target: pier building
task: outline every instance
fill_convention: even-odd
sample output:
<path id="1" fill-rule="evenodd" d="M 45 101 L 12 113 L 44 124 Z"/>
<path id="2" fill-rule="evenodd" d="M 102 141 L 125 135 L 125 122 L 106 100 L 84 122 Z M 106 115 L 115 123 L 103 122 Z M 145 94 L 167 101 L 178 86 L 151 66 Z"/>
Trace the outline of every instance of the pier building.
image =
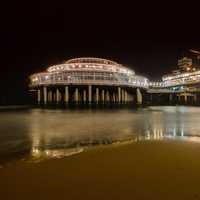
<path id="1" fill-rule="evenodd" d="M 93 58 L 88 57 L 84 58 L 79 58 L 71 59 L 61 64 L 55 65 L 48 67 L 45 72 L 37 73 L 30 76 L 30 87 L 32 91 L 34 91 L 35 100 L 39 104 L 66 104 L 70 103 L 97 104 L 111 103 L 116 104 L 122 104 L 131 103 L 142 104 L 142 96 L 144 92 L 148 89 L 149 85 L 149 80 L 145 77 L 136 75 L 134 71 L 116 62 L 110 60 L 98 58 Z"/>

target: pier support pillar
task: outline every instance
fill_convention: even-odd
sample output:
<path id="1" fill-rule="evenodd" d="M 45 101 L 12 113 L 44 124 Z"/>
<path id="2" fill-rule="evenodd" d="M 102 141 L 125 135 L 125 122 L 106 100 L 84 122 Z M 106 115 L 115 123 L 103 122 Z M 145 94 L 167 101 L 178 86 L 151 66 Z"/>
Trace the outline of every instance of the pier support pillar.
<path id="1" fill-rule="evenodd" d="M 49 91 L 48 94 L 48 102 L 51 103 L 52 103 L 52 91 Z"/>
<path id="2" fill-rule="evenodd" d="M 126 90 L 125 91 L 125 103 L 129 102 L 128 101 L 128 94 Z"/>
<path id="3" fill-rule="evenodd" d="M 187 103 L 187 94 L 184 94 L 184 102 Z"/>
<path id="4" fill-rule="evenodd" d="M 68 86 L 65 86 L 65 103 L 68 103 L 69 101 L 69 90 Z"/>
<path id="5" fill-rule="evenodd" d="M 96 102 L 98 105 L 99 99 L 99 88 L 96 88 Z"/>
<path id="6" fill-rule="evenodd" d="M 53 101 L 54 103 L 56 100 L 56 96 L 55 92 L 52 93 Z"/>
<path id="7" fill-rule="evenodd" d="M 58 105 L 60 97 L 59 90 L 60 89 L 56 89 L 56 102 Z"/>
<path id="8" fill-rule="evenodd" d="M 84 90 L 83 93 L 83 102 L 86 103 L 87 99 L 86 94 L 86 90 Z"/>
<path id="9" fill-rule="evenodd" d="M 88 87 L 88 96 L 89 94 L 88 98 L 89 104 L 92 103 L 92 86 L 90 84 Z"/>
<path id="10" fill-rule="evenodd" d="M 44 103 L 45 105 L 47 102 L 47 87 L 44 86 L 43 89 Z"/>
<path id="11" fill-rule="evenodd" d="M 75 92 L 75 102 L 78 103 L 79 99 L 78 87 L 77 89 L 76 87 Z"/>
<path id="12" fill-rule="evenodd" d="M 121 102 L 123 105 L 124 101 L 124 89 L 121 89 Z"/>
<path id="13" fill-rule="evenodd" d="M 142 96 L 141 92 L 139 88 L 138 87 L 136 91 L 137 95 L 137 104 L 140 104 L 138 105 L 142 104 Z"/>
<path id="14" fill-rule="evenodd" d="M 113 103 L 117 102 L 116 101 L 116 96 L 114 92 L 113 94 Z"/>
<path id="15" fill-rule="evenodd" d="M 121 89 L 122 88 L 118 87 L 118 103 L 121 103 Z"/>
<path id="16" fill-rule="evenodd" d="M 102 103 L 104 103 L 105 99 L 105 92 L 106 91 L 102 90 L 102 96 L 101 94 L 102 98 Z"/>
<path id="17" fill-rule="evenodd" d="M 40 87 L 37 91 L 37 101 L 39 105 L 41 102 L 41 94 Z"/>
<path id="18" fill-rule="evenodd" d="M 110 100 L 109 91 L 106 91 L 106 102 L 109 102 Z"/>
<path id="19" fill-rule="evenodd" d="M 129 99 L 130 103 L 134 102 L 133 103 L 137 100 L 136 99 L 133 94 L 130 94 Z"/>

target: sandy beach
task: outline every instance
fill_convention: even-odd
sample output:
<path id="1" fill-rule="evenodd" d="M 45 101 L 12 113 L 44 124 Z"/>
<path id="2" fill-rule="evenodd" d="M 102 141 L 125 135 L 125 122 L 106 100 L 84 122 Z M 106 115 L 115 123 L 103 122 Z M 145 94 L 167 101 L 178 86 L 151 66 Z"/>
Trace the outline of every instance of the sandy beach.
<path id="1" fill-rule="evenodd" d="M 145 141 L 143 142 L 120 145 L 97 146 L 85 152 L 65 158 L 48 160 L 38 163 L 24 163 L 22 162 L 0 169 L 0 195 L 2 200 L 9 199 L 73 199 L 188 199 L 200 199 L 200 143 L 177 141 Z"/>

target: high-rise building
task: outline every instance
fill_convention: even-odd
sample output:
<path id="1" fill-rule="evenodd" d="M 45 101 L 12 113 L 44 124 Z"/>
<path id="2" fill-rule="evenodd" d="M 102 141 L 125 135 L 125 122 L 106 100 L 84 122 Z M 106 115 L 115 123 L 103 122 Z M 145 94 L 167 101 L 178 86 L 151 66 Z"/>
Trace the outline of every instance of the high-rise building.
<path id="1" fill-rule="evenodd" d="M 193 64 L 192 59 L 187 57 L 184 57 L 178 60 L 178 65 L 180 69 L 180 70 L 185 72 L 186 71 L 191 71 L 193 68 Z"/>

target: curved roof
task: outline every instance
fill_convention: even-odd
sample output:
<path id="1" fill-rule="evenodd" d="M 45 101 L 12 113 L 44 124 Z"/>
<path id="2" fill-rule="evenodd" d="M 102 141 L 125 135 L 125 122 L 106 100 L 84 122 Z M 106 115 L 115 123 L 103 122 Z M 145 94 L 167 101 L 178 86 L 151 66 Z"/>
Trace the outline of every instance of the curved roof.
<path id="1" fill-rule="evenodd" d="M 116 62 L 105 59 L 88 57 L 82 57 L 84 58 L 79 58 L 71 59 L 62 64 L 51 66 L 47 68 L 47 71 L 50 72 L 69 71 L 93 71 L 112 72 L 117 72 L 122 73 L 135 74 L 134 70 L 130 69 L 127 68 L 120 64 L 116 63 Z"/>
<path id="2" fill-rule="evenodd" d="M 65 62 L 65 63 L 69 64 L 74 63 L 84 63 L 99 64 L 104 64 L 115 65 L 119 65 L 117 62 L 106 59 L 99 58 L 89 57 L 83 57 L 79 58 L 71 59 Z"/>

